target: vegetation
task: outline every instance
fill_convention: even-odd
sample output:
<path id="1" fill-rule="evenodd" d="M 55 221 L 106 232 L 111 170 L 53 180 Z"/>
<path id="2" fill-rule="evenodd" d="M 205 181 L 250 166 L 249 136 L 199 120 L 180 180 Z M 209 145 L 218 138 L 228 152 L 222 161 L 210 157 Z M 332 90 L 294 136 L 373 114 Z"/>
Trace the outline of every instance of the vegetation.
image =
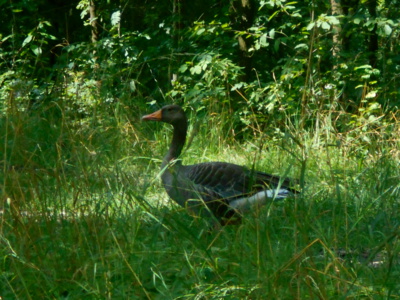
<path id="1" fill-rule="evenodd" d="M 0 41 L 0 168 L 0 299 L 400 299 L 400 212 L 399 70 L 400 66 L 399 1 L 236 1 L 124 1 L 86 0 L 68 2 L 26 1 L 0 1 L 1 22 Z M 219 231 L 210 231 L 206 221 L 192 216 L 169 201 L 159 181 L 159 162 L 169 142 L 171 129 L 160 124 L 142 124 L 139 117 L 167 103 L 181 103 L 191 115 L 191 143 L 184 153 L 185 163 L 219 160 L 238 163 L 276 174 L 300 178 L 300 196 L 283 202 L 272 203 L 246 216 L 241 225 L 228 226 Z"/>

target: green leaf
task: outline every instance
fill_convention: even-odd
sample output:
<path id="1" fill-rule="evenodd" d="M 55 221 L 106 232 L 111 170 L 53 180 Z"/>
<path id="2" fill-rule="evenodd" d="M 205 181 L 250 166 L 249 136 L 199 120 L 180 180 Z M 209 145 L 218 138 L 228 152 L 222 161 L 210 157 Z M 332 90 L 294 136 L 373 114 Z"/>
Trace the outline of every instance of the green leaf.
<path id="1" fill-rule="evenodd" d="M 39 32 L 39 34 L 45 38 L 53 40 L 57 40 L 58 39 L 54 36 L 45 32 Z"/>
<path id="2" fill-rule="evenodd" d="M 269 21 L 275 17 L 279 12 L 279 10 L 276 10 L 268 19 Z"/>
<path id="3" fill-rule="evenodd" d="M 201 66 L 197 65 L 193 67 L 190 69 L 190 70 L 192 74 L 201 74 L 202 69 Z"/>
<path id="4" fill-rule="evenodd" d="M 279 47 L 281 42 L 280 43 L 280 39 L 276 39 L 278 40 L 275 40 L 274 46 L 274 50 L 277 51 L 279 51 Z"/>
<path id="5" fill-rule="evenodd" d="M 121 19 L 121 12 L 119 11 L 114 12 L 111 16 L 111 22 L 112 26 L 114 26 L 120 23 Z"/>
<path id="6" fill-rule="evenodd" d="M 365 69 L 372 69 L 371 65 L 361 65 L 363 66 L 355 67 L 354 70 Z"/>
<path id="7" fill-rule="evenodd" d="M 338 18 L 334 16 L 330 16 L 329 19 L 329 23 L 333 25 L 337 25 L 341 23 L 340 22 Z"/>
<path id="8" fill-rule="evenodd" d="M 379 69 L 372 69 L 372 72 L 371 73 L 376 76 L 380 76 L 381 73 Z"/>
<path id="9" fill-rule="evenodd" d="M 269 37 L 273 39 L 274 39 L 275 35 L 275 29 L 271 29 L 269 32 Z"/>
<path id="10" fill-rule="evenodd" d="M 7 40 L 12 37 L 14 36 L 12 35 L 7 35 L 9 36 L 5 36 L 5 37 L 1 39 L 1 42 L 3 42 Z"/>
<path id="11" fill-rule="evenodd" d="M 198 35 L 200 35 L 204 33 L 205 32 L 205 28 L 201 28 L 195 33 Z"/>
<path id="12" fill-rule="evenodd" d="M 270 44 L 267 42 L 267 34 L 263 34 L 260 38 L 260 46 L 265 47 L 266 47 Z"/>
<path id="13" fill-rule="evenodd" d="M 259 30 L 260 32 L 259 27 L 251 27 L 247 30 L 250 31 L 259 32 Z"/>
<path id="14" fill-rule="evenodd" d="M 377 95 L 377 91 L 370 91 L 370 93 L 369 91 L 365 97 L 367 99 L 375 98 Z M 370 108 L 372 107 L 372 103 L 370 107 Z M 377 104 L 376 102 L 375 104 Z"/>
<path id="15" fill-rule="evenodd" d="M 177 70 L 181 73 L 183 73 L 187 71 L 188 67 L 188 65 L 184 64 L 185 65 L 181 65 L 181 67 Z"/>
<path id="16" fill-rule="evenodd" d="M 22 44 L 22 48 L 23 47 L 32 41 L 33 37 L 30 33 L 24 40 Z"/>
<path id="17" fill-rule="evenodd" d="M 38 56 L 42 54 L 42 48 L 36 45 L 32 44 L 30 47 L 30 48 L 36 56 Z"/>
<path id="18" fill-rule="evenodd" d="M 242 82 L 238 83 L 236 83 L 231 89 L 231 91 L 233 91 L 241 89 L 244 85 L 244 83 Z"/>
<path id="19" fill-rule="evenodd" d="M 324 30 L 329 30 L 331 27 L 329 23 L 327 22 L 323 22 L 322 21 L 321 26 Z"/>
<path id="20" fill-rule="evenodd" d="M 371 103 L 369 106 L 369 110 L 375 110 L 380 109 L 381 105 L 379 103 L 375 102 Z M 374 98 L 376 95 L 376 91 L 373 91 L 371 92 L 370 93 L 374 92 L 375 94 Z"/>
<path id="21" fill-rule="evenodd" d="M 136 85 L 134 80 L 131 80 L 129 84 L 130 90 L 133 92 L 137 91 L 136 90 Z"/>
<path id="22" fill-rule="evenodd" d="M 297 45 L 293 48 L 295 49 L 299 49 L 308 50 L 308 45 L 304 43 L 302 43 Z"/>
<path id="23" fill-rule="evenodd" d="M 306 29 L 309 31 L 313 29 L 315 25 L 315 22 L 311 22 L 307 27 Z"/>
<path id="24" fill-rule="evenodd" d="M 392 31 L 392 28 L 387 24 L 385 24 L 384 27 L 384 31 L 387 36 L 391 35 Z"/>
<path id="25" fill-rule="evenodd" d="M 386 21 L 389 25 L 394 26 L 395 26 L 395 22 L 394 24 L 393 20 L 388 20 Z"/>

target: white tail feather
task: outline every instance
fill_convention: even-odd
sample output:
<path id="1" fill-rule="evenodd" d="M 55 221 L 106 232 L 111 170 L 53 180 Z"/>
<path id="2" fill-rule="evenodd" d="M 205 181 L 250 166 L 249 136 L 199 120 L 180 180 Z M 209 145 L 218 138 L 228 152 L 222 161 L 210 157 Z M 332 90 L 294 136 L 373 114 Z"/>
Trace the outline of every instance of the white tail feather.
<path id="1" fill-rule="evenodd" d="M 229 203 L 229 206 L 242 212 L 249 210 L 252 206 L 264 204 L 268 200 L 279 200 L 283 199 L 287 197 L 291 194 L 288 190 L 284 189 L 281 189 L 277 190 L 264 190 L 257 193 L 251 196 L 237 199 Z"/>

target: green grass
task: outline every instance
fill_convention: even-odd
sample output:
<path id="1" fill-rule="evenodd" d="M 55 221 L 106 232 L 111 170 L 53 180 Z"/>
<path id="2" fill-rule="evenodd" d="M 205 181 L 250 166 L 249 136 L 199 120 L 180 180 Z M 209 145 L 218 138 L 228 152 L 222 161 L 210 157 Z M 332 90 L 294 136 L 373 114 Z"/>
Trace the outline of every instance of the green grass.
<path id="1" fill-rule="evenodd" d="M 245 217 L 242 225 L 224 227 L 221 231 L 211 231 L 205 221 L 188 215 L 186 211 L 169 201 L 158 179 L 159 161 L 168 145 L 170 129 L 159 125 L 145 125 L 134 122 L 121 122 L 116 125 L 91 127 L 78 130 L 64 126 L 43 131 L 43 136 L 29 136 L 30 121 L 21 119 L 8 123 L 8 133 L 3 138 L 3 161 L 9 162 L 3 167 L 0 257 L 0 298 L 7 299 L 395 299 L 400 298 L 400 245 L 399 241 L 400 177 L 398 141 L 382 137 L 366 145 L 353 139 L 339 147 L 325 141 L 329 137 L 322 132 L 293 132 L 301 142 L 301 147 L 288 138 L 266 140 L 262 137 L 244 143 L 226 142 L 221 133 L 209 128 L 203 128 L 183 157 L 186 164 L 219 160 L 251 166 L 254 162 L 258 169 L 277 174 L 305 178 L 301 196 L 282 202 L 269 204 Z M 49 143 L 49 134 L 55 143 Z"/>

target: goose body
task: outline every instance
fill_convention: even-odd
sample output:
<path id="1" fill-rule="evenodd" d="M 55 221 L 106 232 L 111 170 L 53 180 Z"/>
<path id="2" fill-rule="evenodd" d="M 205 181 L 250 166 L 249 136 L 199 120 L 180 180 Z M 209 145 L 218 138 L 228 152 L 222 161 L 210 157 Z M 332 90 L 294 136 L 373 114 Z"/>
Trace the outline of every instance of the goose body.
<path id="1" fill-rule="evenodd" d="M 187 118 L 182 108 L 177 105 L 168 105 L 149 115 L 142 116 L 142 120 L 149 121 L 159 121 L 171 124 L 173 128 L 173 138 L 169 149 L 163 160 L 161 168 L 162 172 L 162 182 L 169 196 L 180 205 L 189 209 L 202 216 L 208 216 L 213 215 L 222 225 L 236 218 L 255 205 L 264 203 L 269 200 L 283 199 L 296 192 L 290 188 L 290 180 L 262 172 L 251 170 L 245 167 L 230 163 L 222 162 L 208 162 L 185 166 L 178 158 L 185 143 L 187 130 Z"/>

